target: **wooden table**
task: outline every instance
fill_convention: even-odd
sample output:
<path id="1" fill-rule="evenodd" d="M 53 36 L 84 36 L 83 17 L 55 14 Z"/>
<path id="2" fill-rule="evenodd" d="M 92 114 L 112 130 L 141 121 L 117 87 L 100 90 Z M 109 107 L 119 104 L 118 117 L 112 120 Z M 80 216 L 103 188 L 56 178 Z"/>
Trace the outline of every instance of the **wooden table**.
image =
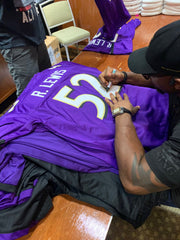
<path id="1" fill-rule="evenodd" d="M 112 216 L 103 209 L 99 208 L 95 208 L 95 207 L 85 203 L 79 201 L 67 195 L 62 195 L 54 198 L 53 201 L 54 209 L 43 219 L 39 223 L 35 228 L 31 229 L 30 233 L 23 237 L 19 238 L 19 240 L 103 240 L 106 238 L 112 218 Z"/>
<path id="2" fill-rule="evenodd" d="M 111 215 L 104 210 L 100 208 L 96 208 L 88 204 L 83 203 L 65 195 L 55 197 L 53 201 L 54 209 L 50 212 L 48 216 L 41 221 L 28 235 L 24 236 L 21 240 L 89 240 L 104 240 L 108 231 L 112 219 Z M 101 72 L 108 66 L 128 71 L 127 61 L 128 57 L 127 55 L 110 55 L 86 51 L 83 51 L 75 58 L 73 62 L 88 66 L 98 68 Z M 180 16 L 173 16 L 157 15 L 159 16 L 147 17 L 138 17 L 142 22 L 140 26 L 136 29 L 135 36 L 133 42 L 134 50 L 143 47 L 147 46 L 149 42 L 156 30 L 165 25 L 176 20 L 180 20 Z"/>

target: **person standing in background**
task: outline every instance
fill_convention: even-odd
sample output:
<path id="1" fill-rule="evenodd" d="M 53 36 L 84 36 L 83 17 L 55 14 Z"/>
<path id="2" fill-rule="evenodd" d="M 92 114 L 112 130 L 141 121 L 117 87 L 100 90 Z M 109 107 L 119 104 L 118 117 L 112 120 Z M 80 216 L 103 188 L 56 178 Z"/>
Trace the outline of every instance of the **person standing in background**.
<path id="1" fill-rule="evenodd" d="M 0 49 L 1 53 L 8 65 L 9 70 L 12 77 L 15 83 L 17 91 L 16 93 L 17 97 L 21 94 L 35 73 L 39 72 L 47 68 L 51 67 L 50 61 L 46 46 L 44 42 L 46 35 L 43 23 L 41 17 L 39 13 L 36 5 L 33 0 L 0 0 Z"/>

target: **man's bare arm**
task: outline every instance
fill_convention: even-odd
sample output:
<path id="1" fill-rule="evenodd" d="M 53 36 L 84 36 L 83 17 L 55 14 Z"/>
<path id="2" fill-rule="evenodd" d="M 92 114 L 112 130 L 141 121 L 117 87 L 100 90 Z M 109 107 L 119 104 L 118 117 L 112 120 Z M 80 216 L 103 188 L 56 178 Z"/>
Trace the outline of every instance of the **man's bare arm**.
<path id="1" fill-rule="evenodd" d="M 128 113 L 124 113 L 115 117 L 115 150 L 118 167 L 119 171 L 119 175 L 123 185 L 126 190 L 127 191 L 134 194 L 142 194 L 140 195 L 147 194 L 153 192 L 162 191 L 168 189 L 168 187 L 159 181 L 153 172 L 150 168 L 146 160 L 145 155 L 145 151 L 138 137 L 130 114 Z M 119 107 L 123 107 L 131 111 L 132 114 L 136 114 L 140 107 L 138 106 L 133 107 L 129 100 L 128 96 L 124 93 L 124 100 L 117 92 L 116 95 L 110 94 L 112 100 L 105 99 L 111 108 L 111 112 Z"/>
<path id="2" fill-rule="evenodd" d="M 168 189 L 168 187 L 160 182 L 150 168 L 146 160 L 145 156 L 145 152 L 143 147 L 137 136 L 135 128 L 131 119 L 131 116 L 127 114 L 122 114 L 124 115 L 117 116 L 115 121 L 116 121 L 115 145 L 115 149 L 119 170 L 119 175 L 123 185 L 126 190 L 127 191 L 134 194 L 146 194 L 154 192 L 162 191 Z"/>

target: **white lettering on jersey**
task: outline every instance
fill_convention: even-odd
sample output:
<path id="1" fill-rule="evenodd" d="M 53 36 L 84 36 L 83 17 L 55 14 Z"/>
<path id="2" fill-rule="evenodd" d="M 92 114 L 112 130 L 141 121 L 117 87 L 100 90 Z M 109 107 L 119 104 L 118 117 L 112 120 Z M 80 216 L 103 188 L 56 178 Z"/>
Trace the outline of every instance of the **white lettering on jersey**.
<path id="1" fill-rule="evenodd" d="M 43 87 L 51 88 L 62 76 L 63 76 L 66 71 L 67 70 L 62 70 L 58 71 L 58 70 L 56 71 L 50 75 L 51 76 L 47 78 L 42 82 L 46 84 L 40 85 L 38 86 Z M 53 80 L 54 79 L 56 80 Z"/>
<path id="2" fill-rule="evenodd" d="M 106 41 L 102 39 L 94 39 L 90 41 L 89 45 L 92 45 L 90 44 L 97 46 L 104 46 L 104 44 L 106 48 L 111 48 L 112 44 L 111 42 Z"/>
<path id="3" fill-rule="evenodd" d="M 48 93 L 48 89 L 46 92 L 34 91 L 32 92 L 31 96 L 34 96 L 44 98 L 44 96 Z"/>
<path id="4" fill-rule="evenodd" d="M 75 98 L 74 99 L 70 97 L 71 92 L 75 91 L 75 88 L 70 87 L 66 85 L 62 87 L 60 91 L 55 95 L 53 99 L 64 103 L 72 106 L 78 108 L 82 107 L 84 103 L 89 102 L 93 103 L 96 107 L 97 111 L 97 118 L 101 119 L 102 120 L 105 118 L 106 114 L 107 106 L 103 99 L 98 96 L 96 96 L 93 94 L 81 94 Z M 77 86 L 81 87 L 80 82 L 81 81 L 85 81 L 89 83 L 98 93 L 104 97 L 106 97 L 110 98 L 109 93 L 110 95 L 110 92 L 105 90 L 100 83 L 97 78 L 91 75 L 87 74 L 77 74 L 72 77 L 70 81 L 72 85 L 73 86 Z M 115 87 L 111 89 L 111 92 L 121 91 L 119 86 L 112 86 Z"/>

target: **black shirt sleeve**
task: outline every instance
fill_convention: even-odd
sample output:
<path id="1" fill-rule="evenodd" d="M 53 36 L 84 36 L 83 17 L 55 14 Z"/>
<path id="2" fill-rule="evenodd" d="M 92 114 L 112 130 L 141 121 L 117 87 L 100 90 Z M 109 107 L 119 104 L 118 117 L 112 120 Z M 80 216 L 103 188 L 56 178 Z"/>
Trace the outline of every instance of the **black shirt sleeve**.
<path id="1" fill-rule="evenodd" d="M 170 96 L 170 100 L 169 129 L 169 137 L 167 141 L 165 142 L 160 146 L 146 153 L 146 159 L 150 167 L 158 179 L 163 183 L 171 188 L 175 188 L 180 187 L 180 98 L 176 95 L 172 96 Z"/>
<path id="2" fill-rule="evenodd" d="M 160 146 L 146 153 L 146 159 L 150 167 L 158 179 L 163 183 L 171 188 L 178 187 L 180 186 L 180 142 L 169 140 L 164 143 Z"/>

